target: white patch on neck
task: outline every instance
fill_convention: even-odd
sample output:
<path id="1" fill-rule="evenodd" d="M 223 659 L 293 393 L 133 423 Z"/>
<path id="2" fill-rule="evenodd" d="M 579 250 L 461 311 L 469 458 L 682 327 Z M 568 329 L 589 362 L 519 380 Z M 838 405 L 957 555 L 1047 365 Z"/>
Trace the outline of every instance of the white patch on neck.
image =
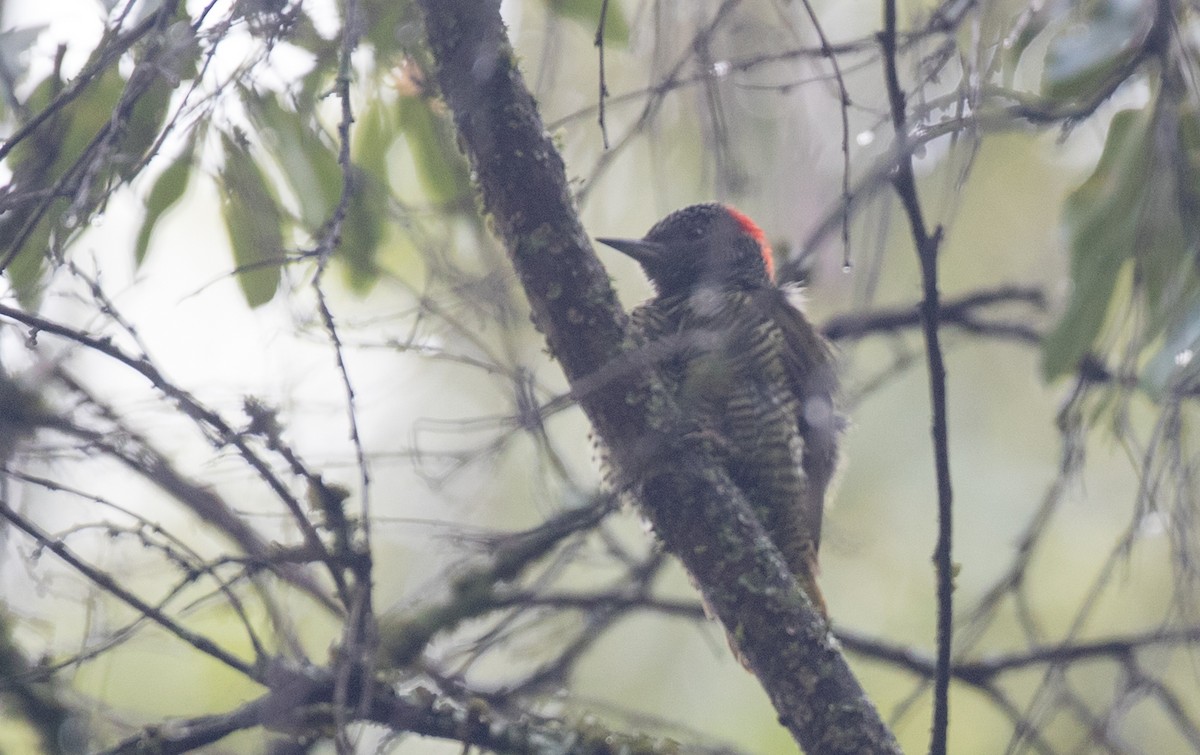
<path id="1" fill-rule="evenodd" d="M 790 305 L 805 314 L 806 312 L 807 299 L 803 285 L 792 283 L 786 283 L 780 286 L 785 298 Z"/>
<path id="2" fill-rule="evenodd" d="M 722 307 L 722 297 L 720 292 L 717 288 L 710 286 L 700 286 L 688 297 L 688 305 L 695 314 L 701 317 L 710 317 L 719 313 Z"/>

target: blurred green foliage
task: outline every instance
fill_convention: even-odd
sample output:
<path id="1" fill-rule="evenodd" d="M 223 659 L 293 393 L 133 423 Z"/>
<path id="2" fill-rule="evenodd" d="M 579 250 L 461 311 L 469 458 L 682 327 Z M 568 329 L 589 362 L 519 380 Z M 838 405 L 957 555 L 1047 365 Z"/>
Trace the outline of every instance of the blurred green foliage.
<path id="1" fill-rule="evenodd" d="M 1112 353 L 1135 362 L 1120 369 L 1139 373 L 1139 385 L 1157 399 L 1164 399 L 1169 391 L 1186 391 L 1193 381 L 1190 355 L 1200 346 L 1200 279 L 1197 275 L 1200 182 L 1195 89 L 1186 83 L 1193 76 L 1191 43 L 1169 44 L 1175 21 L 1168 7 L 1144 0 L 1095 0 L 1077 5 L 1047 4 L 1028 26 L 1038 33 L 1021 35 L 1015 48 L 1025 53 L 1039 33 L 1048 37 L 1042 69 L 1042 108 L 1068 126 L 1092 115 L 1100 105 L 1123 90 L 1140 87 L 1149 94 L 1138 107 L 1127 107 L 1111 117 L 1103 150 L 1089 178 L 1068 197 L 1063 208 L 1063 223 L 1070 246 L 1070 286 L 1066 309 L 1043 342 L 1043 375 L 1049 380 L 1071 373 L 1090 355 L 1105 361 Z"/>
<path id="2" fill-rule="evenodd" d="M 370 54 L 371 63 L 351 68 L 340 57 L 342 38 L 321 33 L 305 7 L 263 2 L 239 4 L 233 13 L 266 48 L 284 44 L 307 55 L 311 65 L 283 91 L 257 85 L 249 68 L 229 83 L 198 80 L 213 42 L 197 40 L 180 4 L 172 16 L 169 5 L 132 32 L 106 34 L 79 76 L 65 82 L 57 70 L 46 76 L 7 118 L 19 137 L 7 146 L 5 162 L 14 175 L 0 224 L 0 258 L 12 287 L 26 304 L 35 304 L 50 258 L 58 258 L 119 186 L 135 180 L 151 165 L 143 220 L 132 251 L 137 266 L 151 253 L 154 229 L 205 166 L 222 165 L 216 177 L 224 196 L 223 216 L 230 235 L 235 272 L 250 307 L 269 301 L 282 279 L 280 271 L 295 247 L 315 243 L 332 247 L 353 289 L 365 294 L 382 273 L 379 257 L 398 189 L 411 181 L 389 170 L 391 149 L 402 141 L 412 158 L 417 188 L 430 207 L 453 212 L 473 212 L 468 165 L 456 146 L 453 126 L 426 83 L 428 58 L 417 32 L 420 20 L 412 3 L 369 0 L 357 5 L 365 20 L 359 49 Z M 339 112 L 324 106 L 342 77 L 353 77 L 353 96 L 367 98 L 351 135 L 350 163 L 340 164 Z M 594 28 L 603 6 L 599 0 L 543 0 L 545 12 Z M 628 42 L 629 26 L 619 2 L 608 5 L 605 28 L 606 44 L 620 47 Z M 0 37 L 0 54 L 19 64 L 38 30 Z M 191 106 L 224 113 L 233 109 L 218 103 L 231 83 L 242 117 L 227 114 L 215 119 L 184 117 Z M 132 74 L 124 74 L 117 62 L 126 50 L 139 61 Z M 337 213 L 344 213 L 335 245 L 323 237 Z M 160 150 L 174 156 L 158 170 Z M 203 137 L 210 126 L 220 137 L 210 142 Z"/>
<path id="3" fill-rule="evenodd" d="M 248 304 L 253 308 L 265 303 L 273 297 L 280 280 L 284 254 L 282 215 L 273 192 L 260 167 L 252 158 L 249 149 L 234 138 L 223 135 L 225 163 L 220 173 L 222 192 L 222 210 L 237 270 L 238 281 Z"/>

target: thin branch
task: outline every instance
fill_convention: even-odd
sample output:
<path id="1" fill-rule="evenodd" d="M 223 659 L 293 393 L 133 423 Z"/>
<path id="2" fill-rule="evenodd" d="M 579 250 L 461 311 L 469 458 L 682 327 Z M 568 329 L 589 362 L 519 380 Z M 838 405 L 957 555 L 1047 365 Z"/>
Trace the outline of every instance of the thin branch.
<path id="1" fill-rule="evenodd" d="M 467 620 L 503 607 L 494 597 L 496 589 L 503 583 L 515 580 L 532 564 L 558 546 L 565 538 L 594 527 L 614 509 L 615 499 L 606 496 L 578 509 L 568 510 L 530 530 L 505 536 L 495 545 L 490 563 L 473 569 L 452 580 L 453 594 L 442 603 L 423 606 L 406 614 L 384 618 L 381 622 L 380 656 L 391 668 L 403 668 L 413 664 L 431 640 L 440 633 L 452 630 Z"/>
<path id="2" fill-rule="evenodd" d="M 342 184 L 338 202 L 318 244 L 318 262 L 313 284 L 321 320 L 333 350 L 339 377 L 343 388 L 351 439 L 359 472 L 359 522 L 360 540 L 354 537 L 350 520 L 344 513 L 344 497 L 338 496 L 327 500 L 325 507 L 337 534 L 338 556 L 345 559 L 354 580 L 348 595 L 348 617 L 343 629 L 334 694 L 335 744 L 339 755 L 347 755 L 354 749 L 346 734 L 347 706 L 354 682 L 362 685 L 361 696 L 364 706 L 376 681 L 372 672 L 363 673 L 359 664 L 371 664 L 378 644 L 371 596 L 373 561 L 371 546 L 371 477 L 359 426 L 355 391 L 345 359 L 342 341 L 322 284 L 330 259 L 342 241 L 342 228 L 355 192 L 356 175 L 350 152 L 351 132 L 354 117 L 351 99 L 352 55 L 358 44 L 363 22 L 357 0 L 345 0 L 335 90 L 340 106 L 338 163 L 341 170 Z"/>
<path id="3" fill-rule="evenodd" d="M 41 547 L 52 552 L 107 593 L 127 604 L 141 615 L 156 623 L 183 641 L 253 680 L 262 680 L 258 668 L 238 658 L 209 639 L 184 627 L 158 609 L 142 600 L 124 588 L 109 574 L 93 567 L 79 557 L 60 540 L 51 536 L 35 524 L 11 508 L 7 502 L 0 498 L 0 516 L 28 535 Z"/>
<path id="4" fill-rule="evenodd" d="M 469 690 L 454 696 L 435 692 L 423 685 L 398 693 L 385 686 L 376 686 L 368 698 L 349 701 L 364 712 L 357 720 L 373 722 L 395 731 L 405 731 L 487 751 L 535 755 L 551 752 L 588 753 L 592 755 L 653 755 L 677 751 L 679 744 L 643 735 L 620 732 L 589 718 L 573 726 L 524 711 L 513 715 L 493 709 Z M 166 755 L 190 752 L 219 741 L 236 732 L 262 727 L 283 731 L 318 731 L 328 728 L 334 717 L 330 710 L 336 681 L 325 671 L 282 667 L 272 670 L 271 691 L 231 712 L 174 722 L 169 726 L 152 726 L 103 751 L 100 755 L 133 755 L 149 751 Z"/>
<path id="5" fill-rule="evenodd" d="M 599 178 L 614 164 L 617 157 L 645 130 L 659 110 L 669 93 L 688 78 L 683 74 L 684 68 L 704 46 L 705 40 L 712 36 L 732 11 L 740 4 L 741 0 L 723 0 L 709 23 L 701 30 L 697 32 L 685 52 L 669 70 L 662 84 L 653 88 L 637 119 L 614 145 L 600 155 L 584 185 L 577 193 L 575 198 L 581 205 L 598 182 Z M 706 82 L 713 76 L 710 71 L 695 78 L 696 82 Z"/>
<path id="6" fill-rule="evenodd" d="M 614 591 L 587 593 L 551 593 L 545 594 L 523 591 L 498 596 L 492 600 L 495 607 L 524 607 L 566 609 L 587 612 L 601 610 L 611 610 L 620 612 L 643 611 L 701 622 L 707 618 L 702 605 L 694 601 L 654 598 Z"/>
<path id="7" fill-rule="evenodd" d="M 140 374 L 162 393 L 176 402 L 182 412 L 206 430 L 211 443 L 218 448 L 231 444 L 276 495 L 289 511 L 304 536 L 306 543 L 328 567 L 331 575 L 343 596 L 345 592 L 343 576 L 306 513 L 304 507 L 288 488 L 250 446 L 243 434 L 236 431 L 215 411 L 203 405 L 193 396 L 167 379 L 147 357 L 130 355 L 113 343 L 110 338 L 93 336 L 70 327 L 11 306 L 0 304 L 0 316 L 18 322 L 33 330 L 29 337 L 35 342 L 37 333 L 46 332 L 66 339 L 111 358 Z M 327 604 L 335 610 L 335 605 Z"/>
<path id="8" fill-rule="evenodd" d="M 606 23 L 609 4 L 609 0 L 602 0 L 598 23 L 593 45 L 598 49 L 598 95 L 597 108 L 598 112 L 597 119 L 601 131 L 603 148 L 607 150 L 610 146 L 605 113 L 606 101 L 609 95 L 606 80 L 604 28 Z"/>
<path id="9" fill-rule="evenodd" d="M 40 674 L 42 665 L 27 658 L 25 650 L 14 641 L 13 630 L 14 621 L 6 605 L 0 605 L 0 693 L 5 697 L 6 719 L 24 719 L 37 733 L 42 745 L 42 752 L 57 755 L 67 752 L 76 741 L 66 732 L 77 731 L 82 734 L 86 732 L 85 714 L 70 703 L 58 684 L 47 675 Z"/>
<path id="10" fill-rule="evenodd" d="M 1024 323 L 999 323 L 983 322 L 978 319 L 977 311 L 986 307 L 1014 304 L 1026 304 L 1038 310 L 1045 309 L 1045 296 L 1040 288 L 1012 284 L 974 292 L 942 303 L 938 312 L 939 324 L 955 326 L 976 334 L 998 336 L 1032 344 L 1041 343 L 1041 335 Z M 826 337 L 835 341 L 854 341 L 874 334 L 889 333 L 918 326 L 922 323 L 921 303 L 911 306 L 880 309 L 859 313 L 836 316 L 827 321 L 822 329 Z"/>
<path id="11" fill-rule="evenodd" d="M 95 48 L 101 52 L 92 63 L 76 75 L 69 86 L 64 89 L 48 104 L 13 133 L 0 147 L 0 160 L 51 117 L 76 99 L 96 77 L 102 74 L 108 67 L 116 62 L 144 36 L 156 27 L 161 21 L 160 14 L 151 14 L 127 32 L 117 34 L 106 40 L 102 39 Z"/>
<path id="12" fill-rule="evenodd" d="M 128 79 L 110 118 L 102 125 L 73 162 L 62 171 L 32 210 L 26 213 L 21 226 L 5 240 L 8 249 L 0 260 L 0 271 L 5 270 L 24 249 L 26 243 L 58 199 L 70 197 L 71 202 L 65 216 L 83 220 L 105 202 L 111 191 L 112 173 L 116 165 L 106 153 L 128 126 L 135 106 L 160 78 L 160 62 L 154 57 L 163 54 L 162 46 L 150 44 L 146 49 L 155 51 L 135 66 Z M 151 29 L 157 29 L 162 36 L 174 18 L 178 0 L 163 3 L 146 21 L 152 21 Z M 111 186 L 101 191 L 92 191 L 92 183 L 101 178 Z M 100 49 L 105 52 L 99 57 L 112 63 L 111 51 L 102 40 Z M 55 221 L 76 229 L 81 225 L 77 222 L 58 217 Z M 54 260 L 60 259 L 60 245 L 56 243 L 48 251 Z M 9 150 L 15 142 L 11 139 L 0 148 L 0 157 Z M 146 34 L 144 22 L 133 30 L 139 36 Z M 72 98 L 83 91 L 72 87 L 62 94 L 70 92 Z M 40 183 L 48 181 L 49 176 L 41 175 L 34 179 Z M 41 113 L 34 120 L 43 122 Z M 31 250 L 44 255 L 44 250 Z"/>
<path id="13" fill-rule="evenodd" d="M 57 481 L 24 473 L 16 470 L 0 467 L 0 475 L 41 487 L 48 491 L 64 493 L 115 511 L 137 523 L 134 533 L 143 546 L 162 551 L 167 560 L 185 572 L 185 578 L 158 603 L 164 607 L 173 596 L 186 586 L 197 583 L 202 577 L 209 577 L 216 585 L 216 591 L 224 597 L 242 625 L 257 659 L 265 658 L 268 654 L 248 615 L 242 600 L 233 589 L 235 580 L 224 579 L 218 572 L 219 563 L 207 562 L 197 551 L 162 526 L 127 508 L 105 498 L 61 483 Z M 100 646 L 74 658 L 54 665 L 41 664 L 38 671 L 47 673 L 78 662 L 85 656 L 93 656 L 131 636 L 135 628 L 144 621 L 144 617 L 139 617 L 128 625 L 116 631 Z M 107 522 L 92 526 L 102 526 L 111 537 L 117 529 Z M 149 534 L 162 538 L 162 542 L 152 540 Z"/>
<path id="14" fill-rule="evenodd" d="M 922 212 L 914 175 L 911 152 L 907 150 L 908 134 L 906 97 L 898 80 L 896 0 L 884 0 L 883 12 L 884 22 L 880 40 L 883 51 L 884 73 L 896 139 L 904 157 L 898 162 L 893 184 L 907 215 L 921 268 L 923 299 L 921 308 L 931 395 L 932 430 L 937 488 L 938 534 L 934 557 L 937 576 L 937 650 L 938 672 L 935 679 L 931 755 L 946 755 L 949 721 L 949 692 L 953 622 L 952 497 L 950 470 L 945 366 L 940 343 L 939 326 L 940 314 L 937 259 L 942 233 L 940 226 L 929 234 Z"/>
<path id="15" fill-rule="evenodd" d="M 1200 626 L 1182 629 L 1151 631 L 1088 641 L 1031 647 L 1026 650 L 995 654 L 975 661 L 956 661 L 952 667 L 952 675 L 962 682 L 982 688 L 995 682 L 999 676 L 1037 666 L 1066 664 L 1083 661 L 1106 660 L 1120 663 L 1140 651 L 1152 648 L 1200 645 Z M 923 651 L 871 637 L 840 626 L 837 631 L 839 638 L 848 650 L 866 658 L 887 663 L 926 678 L 935 678 L 938 672 L 936 659 Z"/>
<path id="16" fill-rule="evenodd" d="M 850 182 L 850 137 L 849 110 L 852 104 L 838 59 L 828 39 L 818 16 L 809 0 L 803 0 L 802 4 L 811 22 L 820 42 L 822 55 L 830 61 L 839 96 L 839 109 L 841 121 L 841 132 L 842 174 L 841 179 L 842 201 L 842 222 L 843 266 L 848 268 L 850 264 L 850 219 L 851 205 Z"/>
<path id="17" fill-rule="evenodd" d="M 523 694 L 538 690 L 559 688 L 565 683 L 570 672 L 580 658 L 600 640 L 610 628 L 623 618 L 624 613 L 615 607 L 601 608 L 587 616 L 585 625 L 576 636 L 556 658 L 515 683 L 505 685 L 494 694 L 501 700 L 513 694 Z M 648 561 L 633 567 L 625 578 L 632 587 L 632 593 L 635 597 L 645 599 L 651 590 L 653 577 L 660 572 L 664 562 L 664 554 L 654 554 Z"/>
<path id="18" fill-rule="evenodd" d="M 83 426 L 64 416 L 48 415 L 39 425 L 80 440 L 89 447 L 108 454 L 182 504 L 208 526 L 234 541 L 248 557 L 254 568 L 266 567 L 283 580 L 304 591 L 331 611 L 337 612 L 339 608 L 313 576 L 303 570 L 277 560 L 274 547 L 242 519 L 228 502 L 212 490 L 183 473 L 163 452 L 140 433 L 126 424 L 112 407 L 104 403 L 64 369 L 57 368 L 54 376 L 84 406 L 97 413 L 107 424 L 97 428 Z M 318 559 L 320 554 L 308 548 L 309 561 Z"/>

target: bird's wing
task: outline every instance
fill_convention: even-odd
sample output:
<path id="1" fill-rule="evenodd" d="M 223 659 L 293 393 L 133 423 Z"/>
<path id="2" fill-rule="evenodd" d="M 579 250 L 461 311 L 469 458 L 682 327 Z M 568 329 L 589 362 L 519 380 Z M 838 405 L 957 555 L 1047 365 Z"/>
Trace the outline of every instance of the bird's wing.
<path id="1" fill-rule="evenodd" d="M 758 305 L 765 316 L 778 325 L 783 337 L 782 360 L 787 377 L 796 395 L 804 399 L 815 397 L 832 400 L 837 391 L 836 359 L 832 346 L 813 326 L 783 289 L 771 288 L 762 291 L 758 298 Z"/>
<path id="2" fill-rule="evenodd" d="M 780 357 L 788 383 L 797 399 L 797 423 L 804 442 L 802 465 L 811 499 L 805 505 L 810 509 L 809 516 L 819 523 L 826 491 L 837 469 L 839 436 L 844 426 L 844 420 L 838 411 L 836 355 L 831 345 L 820 334 L 782 289 L 764 289 L 756 298 L 756 304 L 764 316 L 777 324 L 782 340 Z"/>

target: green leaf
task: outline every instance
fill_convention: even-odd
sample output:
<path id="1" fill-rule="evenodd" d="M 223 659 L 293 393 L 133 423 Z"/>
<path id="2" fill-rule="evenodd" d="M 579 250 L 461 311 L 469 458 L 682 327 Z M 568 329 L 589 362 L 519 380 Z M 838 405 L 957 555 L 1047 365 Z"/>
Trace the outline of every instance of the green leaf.
<path id="1" fill-rule="evenodd" d="M 1150 307 L 1151 321 L 1143 327 L 1142 339 L 1147 342 L 1160 331 L 1166 320 L 1174 318 L 1178 298 L 1194 280 L 1192 275 L 1194 264 L 1181 222 L 1178 188 L 1170 169 L 1159 160 L 1155 160 L 1145 170 L 1156 179 L 1148 182 L 1135 244 L 1138 277 L 1137 281 L 1145 291 L 1146 302 Z M 1160 132 L 1156 129 L 1150 132 L 1150 138 Z"/>
<path id="2" fill-rule="evenodd" d="M 1055 23 L 1062 16 L 1066 9 L 1059 3 L 1046 3 L 1036 7 L 1032 6 L 1023 11 L 1010 28 L 1003 30 L 1004 39 L 1000 47 L 1005 62 L 1004 79 L 1005 86 L 1012 86 L 1012 78 L 1024 55 L 1034 41 L 1051 23 Z M 996 8 L 992 13 L 1007 22 L 1011 17 L 1004 9 Z M 969 28 L 963 28 L 960 33 L 970 33 Z"/>
<path id="3" fill-rule="evenodd" d="M 41 282 L 46 266 L 47 254 L 54 225 L 68 212 L 70 204 L 64 197 L 53 201 L 48 211 L 28 236 L 24 245 L 3 272 L 21 304 L 30 309 L 35 309 L 40 300 L 42 292 Z M 7 238 L 18 232 L 24 223 L 27 216 L 8 214 L 0 219 L 0 238 Z"/>
<path id="4" fill-rule="evenodd" d="M 555 15 L 581 23 L 593 33 L 597 27 L 604 0 L 543 0 L 549 12 Z M 629 37 L 629 26 L 618 2 L 610 1 L 605 15 L 604 40 L 606 45 L 627 46 Z"/>
<path id="5" fill-rule="evenodd" d="M 63 110 L 70 123 L 62 139 L 56 173 L 75 163 L 100 130 L 111 121 L 116 106 L 127 83 L 114 66 L 92 81 L 81 95 Z"/>
<path id="6" fill-rule="evenodd" d="M 328 222 L 340 198 L 342 179 L 336 156 L 336 147 L 321 139 L 321 131 L 311 114 L 304 115 L 294 110 L 284 107 L 274 95 L 261 95 L 242 89 L 242 97 L 259 136 L 270 150 L 273 158 L 280 167 L 300 206 L 300 218 L 307 229 L 314 230 Z"/>
<path id="7" fill-rule="evenodd" d="M 1089 101 L 1107 87 L 1109 77 L 1140 52 L 1153 24 L 1155 9 L 1153 4 L 1139 0 L 1093 0 L 1076 13 L 1067 14 L 1047 49 L 1043 74 L 1043 94 L 1052 98 L 1073 101 Z"/>
<path id="8" fill-rule="evenodd" d="M 42 32 L 49 27 L 44 24 L 6 29 L 0 32 L 0 65 L 3 65 L 7 76 L 14 81 L 21 81 L 25 79 L 29 62 L 35 58 L 26 54 L 33 46 Z"/>
<path id="9" fill-rule="evenodd" d="M 62 173 L 76 163 L 101 128 L 109 124 L 125 83 L 114 67 L 97 77 L 73 100 L 48 117 L 30 134 L 13 148 L 8 159 L 13 170 L 15 182 L 22 191 L 48 188 L 61 178 Z M 40 112 L 52 104 L 63 89 L 62 82 L 51 76 L 39 83 L 26 102 L 31 112 Z"/>
<path id="10" fill-rule="evenodd" d="M 382 58 L 400 52 L 405 43 L 412 44 L 416 41 L 412 38 L 414 28 L 420 28 L 420 16 L 412 0 L 363 0 L 359 6 L 363 18 L 362 25 L 366 38 L 378 52 Z"/>
<path id="11" fill-rule="evenodd" d="M 1074 369 L 1100 333 L 1122 267 L 1134 255 L 1147 184 L 1151 177 L 1151 115 L 1144 110 L 1125 110 L 1113 117 L 1100 161 L 1091 176 L 1067 199 L 1064 214 L 1071 247 L 1071 291 L 1066 310 L 1056 327 L 1043 341 L 1043 374 L 1049 380 Z"/>
<path id="12" fill-rule="evenodd" d="M 1200 129 L 1191 110 L 1160 96 L 1153 107 L 1119 113 L 1111 125 L 1103 156 L 1092 176 L 1068 199 L 1066 217 L 1072 245 L 1072 293 L 1069 305 L 1056 330 L 1046 338 L 1043 367 L 1049 377 L 1071 369 L 1086 349 L 1093 346 L 1110 309 L 1117 280 L 1127 264 L 1131 264 L 1130 287 L 1138 316 L 1121 327 L 1140 357 L 1151 352 L 1139 369 L 1139 386 L 1157 401 L 1182 382 L 1192 381 L 1200 371 L 1200 319 L 1200 273 L 1195 262 L 1198 237 L 1195 225 L 1196 148 L 1200 148 Z"/>
<path id="13" fill-rule="evenodd" d="M 357 116 L 351 147 L 353 162 L 385 186 L 389 185 L 388 153 L 398 136 L 397 125 L 389 110 L 385 108 L 380 99 L 374 99 L 364 111 Z"/>
<path id="14" fill-rule="evenodd" d="M 359 169 L 355 175 L 337 254 L 345 265 L 347 283 L 358 293 L 366 293 L 379 278 L 380 270 L 376 259 L 379 247 L 385 233 L 386 203 L 385 190 L 372 175 Z"/>
<path id="15" fill-rule="evenodd" d="M 458 148 L 449 121 L 433 112 L 430 99 L 418 96 L 401 96 L 397 103 L 398 124 L 412 153 L 418 179 L 429 200 L 435 204 L 456 204 L 470 195 L 469 169 L 466 160 Z"/>
<path id="16" fill-rule="evenodd" d="M 129 109 L 124 130 L 118 143 L 118 152 L 112 158 L 113 165 L 122 181 L 129 182 L 144 165 L 146 157 L 157 142 L 166 118 L 174 85 L 159 76 L 137 99 Z"/>
<path id="17" fill-rule="evenodd" d="M 146 212 L 136 241 L 134 258 L 137 268 L 144 262 L 150 240 L 155 227 L 161 218 L 182 196 L 188 183 L 194 159 L 193 145 L 190 141 L 186 148 L 158 177 L 147 196 L 146 205 Z"/>
<path id="18" fill-rule="evenodd" d="M 15 248 L 34 208 L 40 206 L 39 195 L 45 195 L 79 159 L 98 131 L 111 120 L 114 107 L 125 83 L 114 67 L 91 82 L 75 100 L 58 109 L 12 149 L 7 162 L 13 174 L 7 188 L 11 197 L 25 197 L 24 201 L 13 204 L 22 209 L 0 215 L 0 258 L 12 258 L 4 272 L 24 305 L 35 303 L 40 293 L 38 284 L 45 267 L 45 259 L 52 240 L 60 242 L 79 227 L 78 219 L 68 223 L 73 211 L 72 199 L 60 198 L 53 200 L 36 225 L 30 229 L 20 248 Z M 31 112 L 40 112 L 51 104 L 63 89 L 63 83 L 52 74 L 37 85 L 26 101 Z M 97 192 L 103 188 L 105 180 L 94 180 L 91 187 Z"/>
<path id="19" fill-rule="evenodd" d="M 342 228 L 342 238 L 336 254 L 343 263 L 347 284 L 358 293 L 366 293 L 378 279 L 381 271 L 377 259 L 380 246 L 386 234 L 387 207 L 390 188 L 387 155 L 398 134 L 390 112 L 378 100 L 374 100 L 357 118 L 351 146 L 353 177 L 347 213 Z"/>
<path id="20" fill-rule="evenodd" d="M 146 163 L 146 158 L 160 137 L 173 92 L 184 76 L 194 75 L 198 45 L 185 17 L 159 35 L 153 35 L 135 45 L 132 56 L 138 58 L 127 79 L 113 60 L 69 101 L 57 101 L 67 87 L 54 73 L 37 83 L 24 103 L 32 114 L 54 110 L 13 149 L 6 162 L 11 172 L 8 193 L 22 200 L 12 203 L 22 209 L 0 223 L 0 256 L 13 259 L 7 274 L 19 296 L 31 296 L 41 275 L 49 246 L 63 252 L 96 212 L 117 184 L 131 179 Z M 45 197 L 62 193 L 61 180 L 72 171 L 77 177 L 86 151 L 96 149 L 100 132 L 107 132 L 106 153 L 90 155 L 99 161 L 87 169 L 86 193 L 67 188 L 75 195 L 47 206 Z M 43 216 L 21 241 L 22 229 L 27 227 L 31 211 Z M 145 252 L 149 228 L 134 256 L 140 261 Z M 92 61 L 97 63 L 99 52 L 93 52 Z"/>
<path id="21" fill-rule="evenodd" d="M 1200 365 L 1200 274 L 1196 264 L 1196 251 L 1200 242 L 1200 209 L 1197 196 L 1200 160 L 1200 127 L 1193 104 L 1160 102 L 1156 107 L 1158 120 L 1153 131 L 1159 141 L 1155 150 L 1156 162 L 1153 173 L 1158 179 L 1151 184 L 1147 204 L 1144 239 L 1139 239 L 1139 269 L 1145 282 L 1148 314 L 1141 338 L 1143 343 L 1149 343 L 1164 333 L 1156 352 L 1145 366 L 1143 384 L 1153 397 L 1162 398 L 1168 390 L 1182 381 L 1193 383 Z"/>
<path id="22" fill-rule="evenodd" d="M 1194 382 L 1200 366 L 1200 298 L 1193 289 L 1193 296 L 1190 305 L 1178 308 L 1176 319 L 1168 330 L 1160 348 L 1147 363 L 1143 371 L 1145 377 L 1142 383 L 1153 399 L 1161 399 L 1172 385 L 1184 381 Z"/>
<path id="23" fill-rule="evenodd" d="M 246 148 L 227 135 L 222 135 L 226 160 L 219 177 L 223 189 L 222 210 L 236 268 L 236 275 L 247 303 L 253 308 L 270 301 L 277 289 L 281 278 L 281 266 L 284 261 L 282 214 L 261 170 Z"/>
<path id="24" fill-rule="evenodd" d="M 1189 99 L 1179 105 L 1183 110 L 1178 114 L 1177 158 L 1174 166 L 1178 176 L 1177 180 L 1182 223 L 1189 245 L 1194 246 L 1200 245 L 1200 114 L 1197 110 L 1197 104 Z"/>
<path id="25" fill-rule="evenodd" d="M 168 112 L 173 92 L 183 80 L 193 78 L 197 72 L 196 62 L 201 50 L 188 20 L 178 20 L 161 34 L 153 36 L 151 42 L 143 46 L 140 58 L 123 97 L 137 97 L 132 103 L 126 101 L 120 104 L 128 108 L 120 145 L 120 155 L 115 161 L 121 178 L 126 181 L 132 180 L 136 171 L 142 167 L 149 152 L 158 143 Z"/>

